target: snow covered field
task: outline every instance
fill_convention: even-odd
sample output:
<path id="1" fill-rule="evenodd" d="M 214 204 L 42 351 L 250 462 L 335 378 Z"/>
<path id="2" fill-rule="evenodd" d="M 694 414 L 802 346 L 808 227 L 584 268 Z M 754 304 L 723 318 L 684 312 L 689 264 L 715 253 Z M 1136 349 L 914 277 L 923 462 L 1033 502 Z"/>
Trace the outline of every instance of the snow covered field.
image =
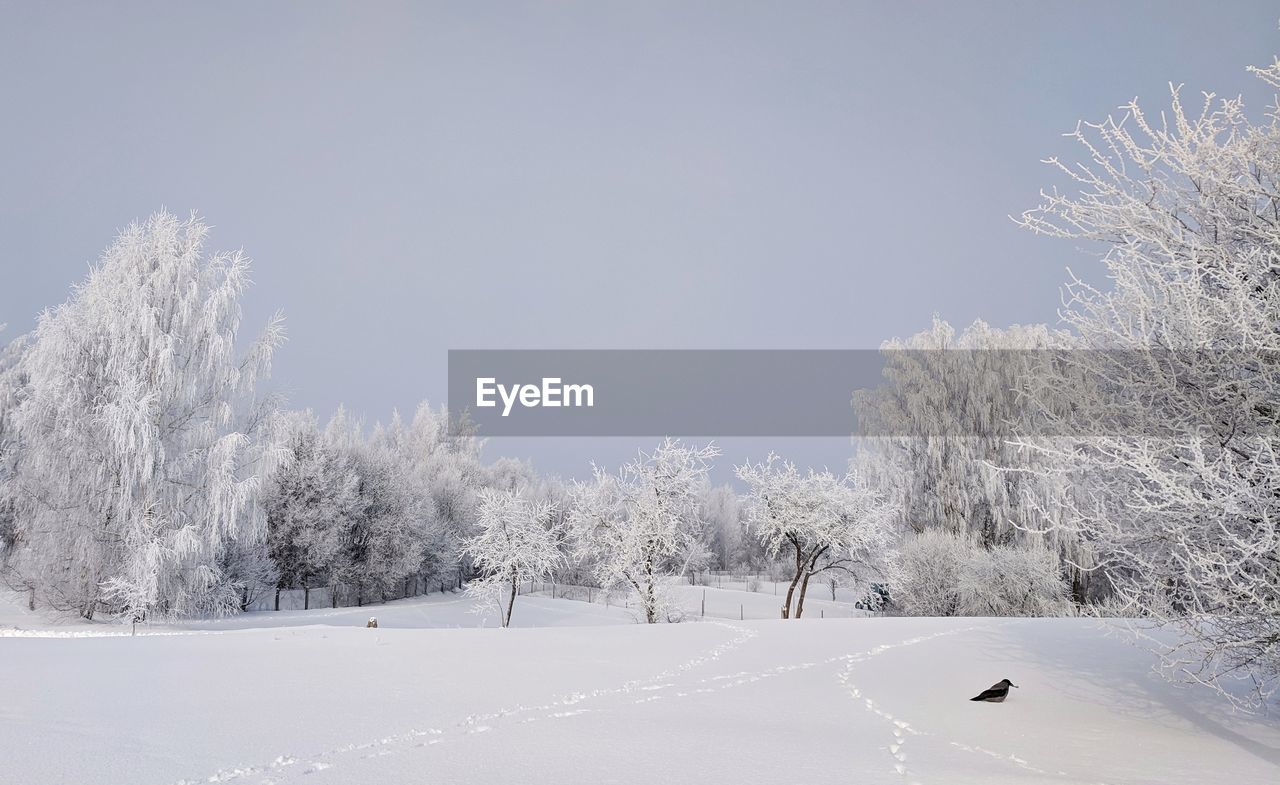
<path id="1" fill-rule="evenodd" d="M 719 620 L 650 626 L 633 624 L 625 610 L 541 597 L 521 597 L 512 630 L 485 627 L 461 595 L 437 596 L 363 608 L 247 614 L 231 620 L 152 630 L 137 637 L 105 637 L 106 625 L 52 625 L 10 604 L 0 608 L 0 694 L 0 782 L 24 785 L 114 783 L 169 785 L 200 782 L 394 785 L 398 783 L 1008 783 L 1197 785 L 1276 782 L 1280 776 L 1280 723 L 1233 713 L 1209 693 L 1170 687 L 1148 672 L 1149 657 L 1088 620 L 895 619 Z M 969 697 L 1004 676 L 1021 685 L 1004 704 L 971 703 Z M 369 615 L 379 617 L 380 629 L 363 628 Z"/>

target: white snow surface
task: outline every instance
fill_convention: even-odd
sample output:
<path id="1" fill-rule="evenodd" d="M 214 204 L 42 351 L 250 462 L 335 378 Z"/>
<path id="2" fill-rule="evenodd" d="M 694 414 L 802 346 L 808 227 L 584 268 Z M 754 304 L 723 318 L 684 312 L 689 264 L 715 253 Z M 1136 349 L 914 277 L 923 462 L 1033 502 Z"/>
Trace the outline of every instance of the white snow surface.
<path id="1" fill-rule="evenodd" d="M 721 619 L 649 626 L 634 624 L 626 610 L 536 596 L 517 600 L 514 629 L 497 629 L 461 595 L 436 596 L 361 608 L 251 613 L 223 621 L 141 629 L 137 638 L 110 624 L 53 624 L 0 597 L 0 782 L 6 785 L 234 783 L 249 785 L 385 785 L 435 783 L 915 783 L 1231 785 L 1280 781 L 1280 721 L 1234 713 L 1212 692 L 1170 686 L 1151 672 L 1151 656 L 1099 621 L 1072 619 L 813 618 L 798 621 Z M 973 703 L 968 698 L 1005 676 L 1020 686 L 1004 704 Z M 379 629 L 364 628 L 368 616 L 378 616 Z"/>

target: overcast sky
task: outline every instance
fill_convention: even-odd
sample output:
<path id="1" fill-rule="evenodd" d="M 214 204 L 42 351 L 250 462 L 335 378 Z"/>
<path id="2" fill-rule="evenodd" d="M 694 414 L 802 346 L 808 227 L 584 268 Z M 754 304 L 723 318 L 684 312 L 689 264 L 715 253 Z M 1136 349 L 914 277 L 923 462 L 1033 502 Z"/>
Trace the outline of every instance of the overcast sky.
<path id="1" fill-rule="evenodd" d="M 445 397 L 448 348 L 866 348 L 925 328 L 934 312 L 955 323 L 1054 322 L 1066 266 L 1094 278 L 1098 267 L 1068 243 L 1035 238 L 1015 228 L 1006 216 L 1035 205 L 1039 187 L 1055 182 L 1040 158 L 1069 150 L 1059 136 L 1080 118 L 1099 119 L 1135 95 L 1160 106 L 1170 81 L 1248 98 L 1258 114 L 1272 96 L 1243 70 L 1280 52 L 1279 7 L 1270 2 L 933 2 L 709 3 L 0 3 L 0 315 L 11 337 L 31 328 L 40 309 L 58 303 L 122 226 L 159 208 L 204 214 L 218 249 L 243 247 L 254 260 L 254 287 L 245 304 L 248 329 L 283 308 L 291 340 L 278 356 L 273 379 L 295 404 L 327 416 L 340 401 L 371 419 Z M 561 474 L 581 473 L 590 457 L 611 463 L 635 448 L 635 440 L 522 439 L 489 446 Z M 780 444 L 801 462 L 841 466 L 850 447 L 839 439 Z M 733 440 L 727 458 L 758 457 L 769 445 Z"/>

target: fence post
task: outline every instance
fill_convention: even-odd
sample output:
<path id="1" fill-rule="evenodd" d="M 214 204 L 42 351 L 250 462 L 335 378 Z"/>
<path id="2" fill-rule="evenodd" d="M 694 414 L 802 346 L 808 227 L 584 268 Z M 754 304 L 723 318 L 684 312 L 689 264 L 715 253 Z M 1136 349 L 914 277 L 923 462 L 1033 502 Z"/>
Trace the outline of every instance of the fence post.
<path id="1" fill-rule="evenodd" d="M 740 621 L 745 619 L 744 618 L 744 608 L 742 604 L 740 604 Z"/>
<path id="2" fill-rule="evenodd" d="M 701 612 L 701 616 L 705 617 L 705 604 L 706 594 L 705 589 L 702 595 Z"/>

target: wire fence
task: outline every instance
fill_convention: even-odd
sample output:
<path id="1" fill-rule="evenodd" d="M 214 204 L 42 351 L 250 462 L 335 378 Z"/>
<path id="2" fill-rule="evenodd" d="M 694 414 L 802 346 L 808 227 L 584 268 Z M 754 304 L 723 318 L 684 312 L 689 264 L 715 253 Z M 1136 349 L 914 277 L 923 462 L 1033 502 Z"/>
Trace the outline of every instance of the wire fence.
<path id="1" fill-rule="evenodd" d="M 670 581 L 662 587 L 668 619 L 672 621 L 697 618 L 709 618 L 729 620 L 779 619 L 789 583 L 775 581 L 751 580 L 749 575 L 746 580 L 721 581 L 719 586 L 709 583 L 692 584 L 683 579 Z M 519 586 L 519 594 L 588 603 L 604 608 L 618 608 L 638 614 L 642 612 L 642 605 L 635 590 L 606 590 L 593 586 L 545 581 L 528 581 Z M 806 618 L 863 618 L 879 615 L 856 607 L 854 603 L 843 599 L 832 600 L 825 585 L 810 585 L 805 598 L 802 616 Z M 753 583 L 755 588 L 744 588 Z"/>
<path id="2" fill-rule="evenodd" d="M 358 607 L 431 594 L 459 591 L 465 584 L 455 576 L 439 578 L 408 577 L 384 587 L 362 587 L 345 584 L 309 588 L 281 589 L 270 589 L 262 591 L 251 598 L 246 610 L 261 611 L 288 611 L 333 608 Z"/>
<path id="3" fill-rule="evenodd" d="M 725 571 L 701 571 L 687 576 L 668 579 L 663 585 L 667 620 L 675 621 L 700 618 L 728 620 L 778 619 L 791 582 L 769 574 Z M 260 611 L 289 611 L 378 605 L 384 602 L 443 592 L 458 592 L 465 584 L 452 578 L 427 580 L 411 578 L 383 589 L 342 585 L 300 589 L 269 590 L 254 598 L 248 609 Z M 620 609 L 637 617 L 642 614 L 642 606 L 635 590 L 605 590 L 596 586 L 555 581 L 527 581 L 518 585 L 519 594 L 586 603 L 605 609 Z M 804 602 L 803 618 L 862 618 L 879 615 L 856 607 L 864 592 L 823 581 L 810 583 Z"/>

